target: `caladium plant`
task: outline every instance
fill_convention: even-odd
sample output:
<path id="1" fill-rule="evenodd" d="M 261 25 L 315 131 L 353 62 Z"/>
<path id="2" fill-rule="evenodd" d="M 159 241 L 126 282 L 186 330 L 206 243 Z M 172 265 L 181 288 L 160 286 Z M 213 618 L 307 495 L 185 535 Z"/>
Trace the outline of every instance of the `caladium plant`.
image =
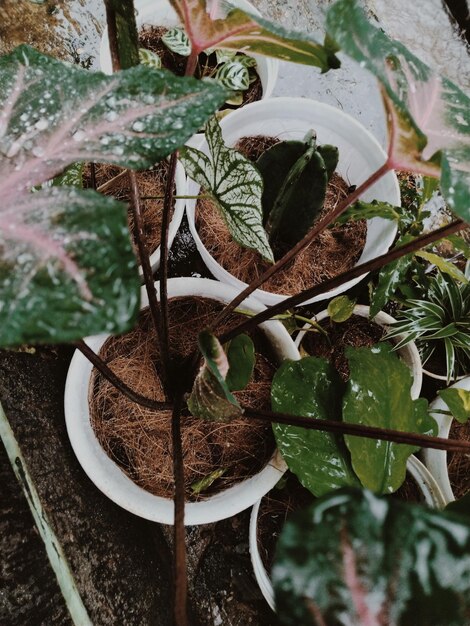
<path id="1" fill-rule="evenodd" d="M 131 325 L 138 310 L 139 278 L 129 236 L 124 205 L 93 192 L 66 186 L 37 189 L 42 183 L 57 176 L 71 164 L 81 161 L 107 162 L 134 169 L 148 167 L 165 157 L 192 135 L 226 98 L 226 91 L 218 84 L 174 77 L 165 72 L 139 66 L 110 76 L 89 72 L 40 54 L 27 46 L 22 46 L 0 59 L 0 344 L 13 345 L 28 341 L 43 342 L 71 341 L 96 332 L 122 332 Z M 65 177 L 62 183 L 71 184 Z"/>
<path id="2" fill-rule="evenodd" d="M 342 50 L 377 76 L 386 110 L 389 133 L 389 156 L 388 163 L 391 169 L 405 170 L 439 178 L 442 192 L 451 209 L 466 220 L 470 219 L 468 192 L 470 185 L 470 98 L 457 86 L 447 79 L 438 75 L 400 43 L 392 40 L 381 30 L 371 25 L 356 0 L 339 0 L 329 11 L 327 17 L 327 31 Z"/>
<path id="3" fill-rule="evenodd" d="M 178 14 L 191 43 L 192 54 L 196 56 L 209 48 L 225 48 L 276 57 L 289 61 L 320 67 L 323 72 L 331 68 L 339 68 L 339 62 L 335 54 L 338 48 L 327 38 L 323 47 L 306 34 L 287 30 L 276 24 L 235 7 L 224 0 L 170 0 Z"/>
<path id="4" fill-rule="evenodd" d="M 342 489 L 322 498 L 306 509 L 292 516 L 287 522 L 279 540 L 272 575 L 277 611 L 282 624 L 286 626 L 308 625 L 317 626 L 410 626 L 416 624 L 467 626 L 470 609 L 470 521 L 468 515 L 450 512 L 440 512 L 392 499 L 380 498 L 367 491 Z"/>

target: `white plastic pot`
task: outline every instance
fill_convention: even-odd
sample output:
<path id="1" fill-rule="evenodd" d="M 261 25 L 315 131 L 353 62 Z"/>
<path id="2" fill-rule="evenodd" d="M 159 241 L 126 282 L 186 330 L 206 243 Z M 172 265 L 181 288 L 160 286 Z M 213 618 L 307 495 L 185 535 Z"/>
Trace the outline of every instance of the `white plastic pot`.
<path id="1" fill-rule="evenodd" d="M 179 18 L 173 8 L 167 0 L 136 0 L 135 5 L 137 13 L 136 20 L 138 28 L 145 24 L 169 27 L 180 26 Z M 279 66 L 278 60 L 251 53 L 249 55 L 257 60 L 257 72 L 261 81 L 263 93 L 262 99 L 270 97 L 277 81 Z M 112 65 L 109 47 L 109 41 L 107 27 L 103 33 L 100 46 L 100 69 L 105 73 L 112 74 Z M 232 0 L 231 4 L 237 7 L 248 11 L 253 14 L 261 16 L 261 13 L 247 0 Z"/>
<path id="2" fill-rule="evenodd" d="M 302 98 L 287 98 L 283 97 L 252 103 L 236 111 L 220 121 L 226 145 L 233 146 L 241 137 L 257 135 L 275 136 L 282 140 L 303 138 L 310 129 L 315 129 L 319 144 L 333 144 L 339 148 L 339 161 L 337 172 L 346 180 L 357 185 L 361 184 L 386 161 L 387 156 L 375 138 L 360 124 L 350 116 L 329 105 Z M 368 261 L 386 252 L 393 242 L 397 230 L 394 222 L 380 218 L 374 218 L 367 221 L 367 236 L 365 246 L 357 264 Z M 188 200 L 186 204 L 189 225 L 199 251 L 207 267 L 216 278 L 242 291 L 247 285 L 232 275 L 219 264 L 208 251 L 199 236 L 195 224 L 195 214 L 196 200 Z M 400 193 L 397 179 L 394 173 L 390 172 L 378 181 L 360 198 L 365 201 L 380 200 L 396 205 L 400 203 Z M 348 282 L 337 288 L 306 301 L 310 303 L 331 298 L 347 290 L 360 281 L 364 275 Z M 288 296 L 272 293 L 259 289 L 254 292 L 255 297 L 267 305 L 271 305 L 283 300 Z M 188 179 L 188 195 L 197 195 L 200 187 L 193 181 Z M 208 144 L 203 137 L 197 148 L 208 154 Z"/>
<path id="3" fill-rule="evenodd" d="M 170 249 L 181 223 L 184 214 L 185 202 L 184 198 L 176 198 L 174 201 L 174 208 L 168 231 L 168 249 Z M 186 175 L 182 164 L 178 161 L 176 166 L 175 175 L 175 196 L 184 196 L 186 188 Z M 161 254 L 159 245 L 156 249 L 150 256 L 150 262 L 154 273 L 157 271 L 160 265 L 160 258 Z M 139 267 L 139 271 L 142 277 L 142 269 Z"/>
<path id="4" fill-rule="evenodd" d="M 259 508 L 261 503 L 261 499 L 253 507 L 250 520 L 249 535 L 250 554 L 255 576 L 263 596 L 272 610 L 275 611 L 275 605 L 274 592 L 271 581 L 261 558 L 258 546 L 258 531 L 257 527 Z M 407 471 L 415 481 L 423 495 L 424 501 L 429 507 L 437 509 L 442 509 L 448 504 L 448 500 L 443 495 L 436 481 L 428 470 L 415 456 L 411 455 L 407 462 Z"/>
<path id="5" fill-rule="evenodd" d="M 414 342 L 411 342 L 397 351 L 402 361 L 406 363 L 412 372 L 413 382 L 411 389 L 411 397 L 415 399 L 419 398 L 422 385 L 422 369 L 420 355 Z M 380 311 L 371 321 L 387 329 L 390 325 L 396 321 L 393 317 L 382 311 Z M 369 319 L 370 307 L 363 305 L 356 305 L 353 310 L 353 315 L 357 315 Z M 329 317 L 328 311 L 325 309 L 313 318 L 317 323 Z M 297 348 L 300 348 L 303 339 L 307 331 L 302 329 L 298 334 L 295 341 Z M 394 340 L 398 342 L 404 337 L 400 335 Z M 310 327 L 307 323 L 304 328 Z"/>
<path id="6" fill-rule="evenodd" d="M 449 479 L 447 464 L 447 451 L 443 450 L 425 449 L 422 452 L 424 463 L 435 478 L 443 494 L 448 501 L 454 501 L 455 497 Z M 449 410 L 447 405 L 442 398 L 438 396 L 430 405 L 430 413 L 437 423 L 439 428 L 438 436 L 444 438 L 449 436 L 453 418 L 449 416 L 436 413 L 436 411 Z M 450 388 L 470 390 L 470 375 L 454 383 Z"/>
<path id="7" fill-rule="evenodd" d="M 152 521 L 167 524 L 174 524 L 174 505 L 172 500 L 151 494 L 135 484 L 106 454 L 96 437 L 90 422 L 89 405 L 89 388 L 93 365 L 77 350 L 72 359 L 67 378 L 65 392 L 65 417 L 68 434 L 74 451 L 83 469 L 95 485 L 115 503 L 134 514 Z M 198 502 L 187 503 L 185 509 L 185 525 L 194 525 L 214 522 L 235 515 L 251 506 L 274 486 L 287 468 L 277 449 L 265 467 L 257 474 L 223 491 Z M 212 280 L 197 278 L 175 278 L 168 281 L 169 297 L 190 296 L 204 297 L 227 303 L 235 297 L 236 289 Z M 279 359 L 299 359 L 299 353 L 286 329 L 279 321 L 269 321 L 260 325 Z M 85 342 L 97 353 L 109 336 L 101 335 L 88 338 Z M 266 308 L 253 298 L 248 298 L 242 305 L 255 314 Z M 142 307 L 149 305 L 144 289 L 142 295 Z"/>

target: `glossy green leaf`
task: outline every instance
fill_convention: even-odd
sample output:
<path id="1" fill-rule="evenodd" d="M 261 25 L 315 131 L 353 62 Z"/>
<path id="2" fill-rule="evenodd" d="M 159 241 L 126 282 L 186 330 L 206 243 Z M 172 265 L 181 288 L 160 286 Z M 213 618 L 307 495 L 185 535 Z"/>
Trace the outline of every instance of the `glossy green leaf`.
<path id="1" fill-rule="evenodd" d="M 374 200 L 368 204 L 368 202 L 358 201 L 353 204 L 338 218 L 336 223 L 344 224 L 349 221 L 367 220 L 379 217 L 385 219 L 398 221 L 401 215 L 400 208 L 397 208 L 386 202 Z"/>
<path id="2" fill-rule="evenodd" d="M 349 363 L 350 377 L 343 399 L 343 422 L 427 434 L 432 434 L 435 427 L 435 421 L 428 415 L 426 399 L 412 400 L 410 393 L 412 382 L 412 376 L 409 367 L 401 361 L 391 345 L 384 342 L 369 348 L 358 348 L 346 347 L 345 353 Z M 352 465 L 363 486 L 377 493 L 390 493 L 396 491 L 405 480 L 407 459 L 417 448 L 382 440 L 376 440 L 350 436 L 345 436 L 346 444 L 351 454 Z"/>
<path id="3" fill-rule="evenodd" d="M 258 251 L 266 261 L 273 262 L 274 258 L 262 221 L 262 210 L 261 201 L 263 189 L 262 177 L 256 167 L 247 159 L 235 150 L 225 146 L 220 125 L 214 116 L 206 125 L 206 138 L 210 152 L 210 157 L 199 150 L 185 146 L 180 151 L 180 159 L 190 177 L 203 187 L 216 203 L 232 236 L 241 246 Z"/>
<path id="4" fill-rule="evenodd" d="M 341 323 L 346 321 L 352 316 L 356 302 L 356 300 L 350 300 L 348 296 L 342 295 L 343 296 L 338 296 L 330 301 L 327 308 L 328 315 L 333 322 Z"/>
<path id="5" fill-rule="evenodd" d="M 384 266 L 379 272 L 377 284 L 373 292 L 371 300 L 370 316 L 375 317 L 383 308 L 388 301 L 395 295 L 397 288 L 404 279 L 413 261 L 413 255 L 405 255 L 397 260 Z"/>
<path id="6" fill-rule="evenodd" d="M 139 51 L 139 60 L 141 64 L 145 65 L 154 69 L 161 69 L 162 65 L 162 61 L 158 54 L 148 49 L 140 48 Z"/>
<path id="7" fill-rule="evenodd" d="M 444 273 L 452 277 L 452 278 L 465 284 L 469 282 L 464 273 L 453 263 L 436 254 L 422 250 L 415 252 L 416 256 L 424 259 L 430 263 L 434 265 Z"/>
<path id="8" fill-rule="evenodd" d="M 228 62 L 223 64 L 218 68 L 214 78 L 225 87 L 235 91 L 243 91 L 247 90 L 250 84 L 248 69 L 241 63 L 236 61 Z"/>
<path id="9" fill-rule="evenodd" d="M 226 377 L 229 370 L 229 363 L 226 355 L 218 339 L 208 331 L 204 331 L 199 334 L 198 341 L 199 348 L 204 358 L 203 364 L 194 382 L 192 391 L 188 399 L 187 404 L 192 415 L 210 421 L 229 421 L 241 416 L 243 412 L 237 400 L 232 394 L 226 382 Z"/>
<path id="10" fill-rule="evenodd" d="M 470 611 L 470 522 L 465 517 L 436 511 L 390 498 L 378 497 L 369 492 L 343 489 L 323 498 L 288 520 L 278 542 L 272 576 L 277 611 L 281 624 L 288 626 L 468 626 Z"/>
<path id="11" fill-rule="evenodd" d="M 249 336 L 244 334 L 239 334 L 230 343 L 227 350 L 227 356 L 229 365 L 229 369 L 226 378 L 226 382 L 228 387 L 231 391 L 235 391 L 244 389 L 251 379 L 255 364 L 255 348 L 253 342 Z"/>
<path id="12" fill-rule="evenodd" d="M 194 495 L 198 495 L 208 489 L 214 482 L 220 478 L 225 474 L 227 470 L 222 468 L 220 468 L 215 470 L 207 476 L 195 482 L 191 486 L 191 491 Z"/>
<path id="13" fill-rule="evenodd" d="M 215 49 L 214 51 L 216 55 L 217 64 L 219 65 L 225 63 L 232 62 L 237 55 L 237 51 L 233 50 Z M 208 54 L 213 53 L 211 49 L 204 51 Z M 251 57 L 245 57 L 248 58 L 253 58 Z"/>
<path id="14" fill-rule="evenodd" d="M 191 53 L 191 43 L 185 31 L 181 28 L 177 27 L 170 29 L 162 36 L 162 40 L 169 50 L 173 52 L 182 56 L 189 56 Z"/>
<path id="15" fill-rule="evenodd" d="M 446 404 L 454 419 L 461 423 L 466 423 L 470 418 L 470 391 L 464 389 L 454 388 L 439 390 L 438 394 Z"/>
<path id="16" fill-rule="evenodd" d="M 466 221 L 470 221 L 470 206 L 468 202 L 468 190 L 470 186 L 470 98 L 457 86 L 447 79 L 436 74 L 401 44 L 388 38 L 383 31 L 371 25 L 356 0 L 338 0 L 327 14 L 327 32 L 346 53 L 377 76 L 380 83 L 388 120 L 390 165 L 396 169 L 414 172 L 440 179 L 441 190 L 449 206 Z"/>
<path id="17" fill-rule="evenodd" d="M 0 214 L 0 222 L 4 223 L 0 232 L 0 345 L 6 346 L 27 343 L 49 343 L 68 342 L 101 332 L 118 333 L 128 330 L 135 321 L 139 306 L 140 288 L 136 261 L 132 248 L 127 222 L 127 211 L 125 205 L 95 192 L 60 186 L 55 186 L 17 197 L 11 211 L 5 210 Z"/>
<path id="18" fill-rule="evenodd" d="M 319 67 L 324 72 L 331 68 L 339 68 L 339 62 L 335 54 L 337 47 L 327 38 L 323 47 L 307 34 L 288 30 L 278 25 L 260 17 L 233 7 L 228 3 L 216 0 L 209 7 L 204 0 L 170 0 L 181 20 L 197 54 L 209 48 L 218 47 L 276 57 L 285 60 Z"/>
<path id="19" fill-rule="evenodd" d="M 301 483 L 315 495 L 320 496 L 342 486 L 359 486 L 359 482 L 352 469 L 347 450 L 341 438 L 329 433 L 281 424 L 272 424 L 278 447 L 290 470 L 297 475 Z M 274 375 L 271 392 L 272 407 L 275 411 L 319 419 L 340 419 L 340 401 L 342 384 L 336 372 L 326 360 L 312 357 L 308 357 L 298 361 L 285 361 Z"/>
<path id="20" fill-rule="evenodd" d="M 455 250 L 462 252 L 466 259 L 470 259 L 470 246 L 464 238 L 457 235 L 450 235 L 445 239 L 451 243 Z"/>

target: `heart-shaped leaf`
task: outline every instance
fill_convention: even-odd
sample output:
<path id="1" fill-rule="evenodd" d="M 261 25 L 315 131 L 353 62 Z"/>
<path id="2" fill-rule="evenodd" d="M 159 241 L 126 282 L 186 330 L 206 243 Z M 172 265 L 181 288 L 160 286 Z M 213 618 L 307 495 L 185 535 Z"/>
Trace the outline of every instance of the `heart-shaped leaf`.
<path id="1" fill-rule="evenodd" d="M 359 482 L 352 469 L 348 452 L 341 438 L 329 433 L 281 424 L 272 424 L 278 447 L 290 470 L 297 475 L 301 483 L 315 495 L 321 496 L 341 486 L 359 486 Z M 298 361 L 285 361 L 274 375 L 271 396 L 273 410 L 294 415 L 300 415 L 314 419 L 338 419 L 340 415 L 340 392 L 342 385 L 337 373 L 326 360 L 312 357 L 308 357 Z"/>
<path id="2" fill-rule="evenodd" d="M 215 201 L 232 236 L 240 245 L 258 251 L 268 263 L 275 260 L 262 222 L 262 208 L 261 201 L 263 189 L 263 183 L 261 175 L 255 166 L 238 152 L 225 146 L 220 125 L 214 116 L 206 125 L 205 133 L 210 152 L 210 157 L 199 150 L 185 146 L 180 151 L 180 158 L 189 176 L 209 193 Z"/>
<path id="3" fill-rule="evenodd" d="M 3 344 L 40 341 L 55 342 L 73 340 L 96 332 L 123 332 L 133 322 L 138 304 L 139 284 L 123 206 L 92 192 L 85 192 L 58 186 L 81 183 L 80 161 L 108 162 L 132 168 L 147 167 L 166 156 L 186 140 L 225 99 L 226 91 L 218 84 L 178 78 L 166 72 L 139 66 L 110 76 L 81 69 L 40 54 L 27 46 L 21 46 L 12 53 L 0 58 L 0 334 Z M 41 184 L 56 177 L 52 186 L 33 193 Z"/>
<path id="4" fill-rule="evenodd" d="M 371 25 L 355 0 L 339 0 L 327 13 L 327 32 L 347 54 L 376 75 L 380 83 L 387 116 L 389 132 L 389 163 L 391 168 L 419 173 L 440 179 L 441 190 L 449 206 L 465 220 L 470 221 L 470 207 L 468 201 L 468 190 L 470 186 L 470 99 L 462 90 L 447 79 L 439 76 L 412 54 L 399 42 L 390 40 L 381 30 Z"/>
<path id="5" fill-rule="evenodd" d="M 458 388 L 451 388 L 447 389 L 441 390 L 438 393 L 446 404 L 453 417 L 460 423 L 466 423 L 470 418 L 470 391 Z"/>
<path id="6" fill-rule="evenodd" d="M 278 543 L 272 575 L 277 611 L 281 622 L 286 626 L 393 626 L 431 625 L 448 626 L 467 626 L 469 622 L 470 599 L 470 522 L 465 516 L 439 512 L 391 498 L 380 498 L 369 492 L 343 489 L 319 500 L 307 509 L 290 517 L 285 526 Z"/>
<path id="7" fill-rule="evenodd" d="M 229 421 L 241 416 L 243 412 L 236 398 L 232 395 L 226 382 L 226 378 L 229 370 L 229 363 L 226 355 L 220 343 L 216 337 L 207 331 L 203 331 L 198 338 L 198 345 L 205 360 L 197 376 L 187 403 L 191 413 L 196 417 L 211 421 Z"/>
<path id="8" fill-rule="evenodd" d="M 330 318 L 333 322 L 340 323 L 347 321 L 351 317 L 353 313 L 356 302 L 356 300 L 351 300 L 347 295 L 343 295 L 335 298 L 329 302 L 327 309 L 328 314 Z"/>
<path id="9" fill-rule="evenodd" d="M 191 42 L 193 51 L 197 54 L 209 48 L 219 47 L 276 57 L 289 61 L 320 67 L 323 71 L 340 66 L 335 53 L 338 49 L 327 39 L 323 47 L 306 34 L 287 30 L 267 20 L 235 8 L 223 0 L 212 0 L 211 5 L 204 0 L 170 0 L 178 14 Z"/>
<path id="10" fill-rule="evenodd" d="M 226 383 L 231 392 L 244 389 L 251 379 L 253 372 L 256 358 L 255 353 L 255 348 L 253 342 L 249 336 L 244 334 L 239 334 L 230 343 L 227 350 L 227 356 L 229 365 L 229 369 L 226 378 Z"/>
<path id="11" fill-rule="evenodd" d="M 346 347 L 345 353 L 349 363 L 350 377 L 343 399 L 343 422 L 432 435 L 436 426 L 435 422 L 429 415 L 427 401 L 423 399 L 413 400 L 410 393 L 412 382 L 412 375 L 407 365 L 401 361 L 389 343 L 384 342 L 370 348 L 356 348 Z M 380 440 L 369 439 L 346 435 L 345 440 L 351 455 L 352 465 L 363 486 L 377 493 L 390 493 L 398 489 L 405 479 L 407 458 L 417 449 L 411 446 Z"/>

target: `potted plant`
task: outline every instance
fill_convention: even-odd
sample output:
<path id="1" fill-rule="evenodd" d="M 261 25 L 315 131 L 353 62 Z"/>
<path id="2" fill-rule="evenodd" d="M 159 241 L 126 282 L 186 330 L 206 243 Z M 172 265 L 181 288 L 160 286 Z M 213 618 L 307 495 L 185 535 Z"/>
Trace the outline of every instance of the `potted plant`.
<path id="1" fill-rule="evenodd" d="M 79 461 L 90 479 L 113 501 L 135 514 L 150 520 L 166 524 L 174 524 L 174 509 L 171 494 L 164 497 L 156 495 L 138 485 L 109 452 L 106 452 L 93 425 L 91 405 L 96 391 L 92 376 L 93 366 L 78 350 L 72 360 L 68 374 L 65 393 L 65 415 L 67 427 L 72 446 Z M 240 479 L 229 487 L 187 503 L 185 509 L 185 524 L 190 525 L 209 523 L 234 515 L 250 506 L 276 484 L 287 467 L 274 447 L 263 468 L 254 475 Z M 208 298 L 216 302 L 228 302 L 236 292 L 233 288 L 207 279 L 186 279 L 176 278 L 169 281 L 169 298 Z M 287 331 L 280 322 L 272 320 L 260 327 L 278 360 L 299 358 L 298 352 Z M 86 339 L 88 346 L 99 353 L 108 338 L 102 335 Z M 121 451 L 126 444 L 131 447 L 137 445 L 132 430 L 120 439 L 118 445 Z M 265 308 L 251 297 L 243 305 L 244 309 L 255 313 Z M 153 435 L 151 429 L 142 430 L 142 435 L 146 440 L 163 438 L 163 431 L 157 429 Z M 207 445 L 193 451 L 199 459 L 208 454 Z M 161 463 L 156 466 L 145 466 L 145 472 L 157 472 L 161 471 Z M 221 465 L 211 468 L 209 474 L 226 469 Z M 148 300 L 144 291 L 142 297 L 142 307 L 148 307 Z M 190 445 L 197 448 L 200 443 L 195 437 Z M 144 363 L 140 361 L 139 379 L 143 374 Z M 158 378 L 148 384 L 157 389 Z M 133 360 L 126 368 L 136 367 Z M 262 450 L 255 450 L 253 454 L 262 455 Z M 220 430 L 222 425 L 216 423 L 215 428 Z M 205 487 L 210 487 L 210 475 Z M 113 421 L 112 431 L 118 427 Z M 212 435 L 208 432 L 204 435 L 205 439 Z M 115 406 L 123 399 L 118 397 Z M 207 475 L 198 477 L 203 480 Z M 138 345 L 132 351 L 139 350 Z M 144 418 L 141 412 L 140 422 Z M 168 449 L 166 455 L 172 454 Z M 133 385 L 136 389 L 136 379 Z M 131 416 L 122 418 L 128 420 Z"/>
<path id="2" fill-rule="evenodd" d="M 468 220 L 468 98 L 446 79 L 434 78 L 424 64 L 369 24 L 352 0 L 341 0 L 330 9 L 327 20 L 328 37 L 323 45 L 279 28 L 267 36 L 265 22 L 234 9 L 221 20 L 207 13 L 205 3 L 198 0 L 171 0 L 192 42 L 185 80 L 146 66 L 117 71 L 138 58 L 138 45 L 132 45 L 125 63 L 120 62 L 126 39 L 115 34 L 132 30 L 133 4 L 107 1 L 114 76 L 79 71 L 22 47 L 0 60 L 2 115 L 0 119 L 1 160 L 0 167 L 2 246 L 0 340 L 4 346 L 26 342 L 75 341 L 78 349 L 122 392 L 144 406 L 156 408 L 156 403 L 126 387 L 80 339 L 96 332 L 125 332 L 134 324 L 139 307 L 139 280 L 126 221 L 126 207 L 109 198 L 60 184 L 38 190 L 38 185 L 56 177 L 75 162 L 108 162 L 135 170 L 147 168 L 182 146 L 226 100 L 227 92 L 215 82 L 190 79 L 200 53 L 217 39 L 230 49 L 240 49 L 239 26 L 243 25 L 243 48 L 327 68 L 337 65 L 337 46 L 379 76 L 390 130 L 389 150 L 366 180 L 347 197 L 336 217 L 374 184 L 398 167 L 440 178 L 443 193 L 456 213 Z M 207 332 L 198 340 L 204 363 L 195 377 L 191 362 L 175 363 L 169 355 L 167 232 L 172 201 L 176 155 L 172 153 L 163 213 L 160 299 L 158 303 L 145 245 L 141 256 L 149 304 L 161 342 L 172 415 L 175 487 L 175 623 L 187 625 L 184 536 L 184 477 L 181 440 L 181 411 L 207 419 L 247 418 L 273 423 L 287 459 L 290 451 L 282 440 L 294 434 L 289 429 L 303 429 L 302 444 L 309 443 L 304 431 L 327 434 L 318 449 L 340 463 L 351 482 L 379 482 L 380 491 L 391 492 L 405 475 L 406 460 L 419 445 L 451 446 L 415 432 L 417 424 L 425 434 L 430 428 L 423 402 L 410 398 L 411 374 L 386 344 L 348 352 L 352 383 L 345 391 L 327 362 L 310 358 L 282 363 L 273 383 L 274 413 L 237 403 L 228 385 L 229 359 L 222 346 L 284 311 L 460 230 L 462 223 L 458 218 L 447 226 L 407 242 L 392 251 L 357 266 L 268 308 L 259 310 L 219 337 Z M 339 491 L 325 505 L 327 520 L 337 519 L 335 506 L 350 504 L 354 513 L 368 505 L 374 522 L 383 522 L 392 504 L 380 504 L 369 494 L 354 495 Z M 386 519 L 404 542 L 416 517 L 400 507 L 393 523 Z M 214 333 L 248 294 L 233 292 L 236 296 L 210 325 Z M 341 483 L 317 454 L 313 480 Z M 300 406 L 302 400 L 313 403 L 323 417 L 339 407 L 342 420 L 312 419 L 310 407 Z M 269 269 L 274 273 L 308 243 L 308 235 Z M 138 217 L 139 195 L 134 173 L 130 172 L 133 209 Z M 303 142 L 311 158 L 320 151 L 311 137 Z M 329 546 L 326 533 L 338 527 L 326 523 L 318 536 Z M 247 287 L 251 293 L 267 279 L 265 273 Z M 352 469 L 340 448 L 338 440 L 349 447 Z M 381 383 L 393 395 L 394 403 L 376 387 Z M 430 572 L 429 558 L 423 563 L 421 550 L 420 572 Z M 296 393 L 299 372 L 305 375 L 301 394 Z M 283 615 L 286 623 L 296 617 L 296 609 Z M 188 28 L 188 14 L 198 18 L 193 29 Z M 384 206 L 368 204 L 369 216 Z M 393 466 L 384 461 L 385 455 L 399 460 Z M 427 524 L 442 518 L 424 515 Z M 376 399 L 364 410 L 365 397 Z M 427 101 L 426 116 L 418 104 Z M 386 550 L 401 544 L 391 541 Z M 438 115 L 440 124 L 429 126 Z M 306 379 L 316 383 L 304 388 Z M 383 427 L 397 425 L 401 431 Z M 431 88 L 434 98 L 426 100 Z"/>
<path id="3" fill-rule="evenodd" d="M 310 130 L 315 130 L 318 145 L 332 145 L 338 149 L 339 158 L 336 170 L 339 177 L 354 189 L 383 163 L 385 153 L 373 137 L 357 122 L 347 115 L 328 105 L 304 99 L 276 98 L 246 106 L 220 122 L 226 146 L 234 147 L 242 138 L 260 136 L 275 137 L 284 141 L 301 141 Z M 397 226 L 390 220 L 374 217 L 367 222 L 367 230 L 358 235 L 363 240 L 354 241 L 348 233 L 347 227 L 341 227 L 336 237 L 317 248 L 308 248 L 311 252 L 304 259 L 297 254 L 297 266 L 283 269 L 278 280 L 286 284 L 292 271 L 300 275 L 284 294 L 278 284 L 268 290 L 258 289 L 254 294 L 267 305 L 276 304 L 302 288 L 312 285 L 316 274 L 319 280 L 333 274 L 332 265 L 340 271 L 349 268 L 344 263 L 344 257 L 352 257 L 348 264 L 362 263 L 385 252 L 393 242 Z M 253 251 L 232 245 L 230 235 L 240 241 L 235 232 L 223 231 L 226 215 L 216 223 L 217 213 L 209 222 L 207 205 L 201 206 L 197 215 L 199 186 L 202 181 L 190 163 L 194 158 L 192 149 L 186 149 L 181 157 L 189 178 L 196 176 L 199 182 L 189 181 L 187 194 L 197 199 L 188 199 L 186 207 L 190 229 L 200 253 L 208 268 L 215 277 L 240 289 L 245 289 L 248 283 L 236 277 L 243 271 L 252 279 L 264 271 L 267 255 L 263 248 L 257 247 L 262 256 L 254 256 Z M 377 200 L 395 205 L 400 203 L 397 179 L 393 173 L 388 173 L 361 197 L 366 202 Z M 342 287 L 308 300 L 312 302 L 332 297 L 354 285 L 360 278 L 346 282 Z M 214 143 L 213 138 L 206 138 L 195 149 L 206 155 L 210 153 L 208 142 Z M 332 196 L 331 205 L 336 208 L 343 196 Z M 204 228 L 205 242 L 201 237 L 201 228 Z M 317 257 L 324 257 L 323 267 Z M 218 181 L 210 181 L 213 188 Z M 222 202 L 230 203 L 230 197 Z M 264 184 L 269 178 L 269 169 Z M 250 172 L 244 176 L 255 176 Z M 241 182 L 243 174 L 238 173 Z M 220 181 L 223 187 L 223 173 Z M 230 267 L 231 273 L 223 264 Z"/>
<path id="4" fill-rule="evenodd" d="M 142 0 L 136 3 L 137 17 L 137 25 L 140 30 L 140 37 L 141 61 L 156 64 L 162 68 L 162 62 L 161 57 L 150 49 L 158 44 L 156 37 L 152 35 L 152 27 L 164 27 L 170 31 L 171 38 L 166 45 L 173 53 L 178 55 L 179 64 L 183 70 L 191 49 L 191 45 L 184 31 L 177 13 L 168 0 L 157 4 L 148 0 Z M 255 62 L 255 66 L 246 63 L 241 56 L 239 60 L 234 60 L 230 51 L 224 56 L 220 49 L 218 59 L 211 59 L 211 70 L 201 70 L 206 77 L 222 78 L 222 84 L 228 88 L 241 94 L 242 102 L 247 99 L 242 96 L 250 89 L 250 77 L 247 85 L 245 74 L 240 78 L 240 68 L 228 65 L 228 63 L 242 63 L 252 76 L 254 71 L 259 81 L 261 89 L 260 93 L 256 92 L 249 98 L 260 99 L 269 98 L 276 84 L 278 72 L 279 62 L 275 59 L 255 54 L 244 58 L 252 58 Z M 100 69 L 106 73 L 112 73 L 112 68 L 108 33 L 105 29 L 100 46 Z M 234 5 L 254 15 L 261 16 L 258 10 L 247 0 L 238 0 Z M 233 106 L 240 106 L 240 102 L 231 95 L 228 99 L 228 111 Z M 209 55 L 203 52 L 200 63 L 203 68 L 207 63 Z M 211 49 L 209 53 L 216 55 Z M 220 63 L 215 65 L 219 59 Z"/>
<path id="5" fill-rule="evenodd" d="M 452 431 L 455 438 L 461 438 L 465 440 L 468 436 L 468 427 L 467 422 L 470 414 L 468 408 L 470 393 L 470 377 L 466 376 L 445 390 L 441 390 L 430 406 L 431 413 L 439 427 L 439 437 L 449 437 Z M 466 456 L 459 459 L 456 455 L 448 456 L 447 451 L 423 450 L 423 456 L 424 462 L 435 478 L 442 492 L 448 501 L 452 501 L 465 495 L 470 487 L 465 470 Z M 452 485 L 457 488 L 457 497 L 455 494 Z"/>
<path id="6" fill-rule="evenodd" d="M 262 539 L 259 528 L 260 510 L 266 497 L 254 504 L 251 514 L 249 532 L 250 554 L 256 580 L 263 596 L 272 610 L 276 611 L 274 590 L 266 564 L 266 560 L 262 557 L 267 547 L 261 544 Z M 436 480 L 428 469 L 412 454 L 407 462 L 408 479 L 413 487 L 415 486 L 422 500 L 428 507 L 440 510 L 445 508 L 449 501 L 442 495 Z M 300 510 L 309 504 L 305 496 L 302 501 L 298 494 L 299 503 L 297 507 L 295 499 L 287 510 L 282 503 L 276 512 L 278 518 L 276 526 L 276 534 L 280 533 L 285 522 L 294 512 Z M 270 544 L 268 557 L 274 558 L 273 547 Z M 269 543 L 277 543 L 277 537 Z M 276 489 L 271 492 L 276 497 Z M 295 492 L 293 498 L 296 498 Z"/>

